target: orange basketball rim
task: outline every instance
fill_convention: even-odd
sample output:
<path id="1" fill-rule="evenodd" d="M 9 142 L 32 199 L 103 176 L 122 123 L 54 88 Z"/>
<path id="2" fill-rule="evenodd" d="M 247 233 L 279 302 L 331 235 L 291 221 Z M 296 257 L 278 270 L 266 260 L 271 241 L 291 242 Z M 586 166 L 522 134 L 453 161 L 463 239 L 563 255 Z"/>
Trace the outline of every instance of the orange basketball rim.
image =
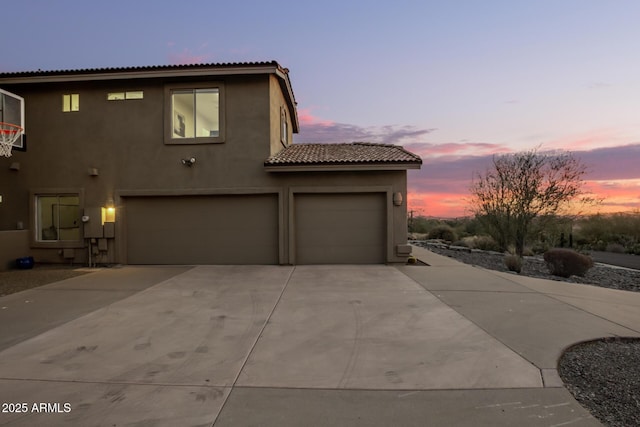
<path id="1" fill-rule="evenodd" d="M 23 128 L 17 125 L 8 123 L 0 122 L 0 156 L 10 157 L 13 145 L 17 139 L 21 136 L 23 132 Z"/>

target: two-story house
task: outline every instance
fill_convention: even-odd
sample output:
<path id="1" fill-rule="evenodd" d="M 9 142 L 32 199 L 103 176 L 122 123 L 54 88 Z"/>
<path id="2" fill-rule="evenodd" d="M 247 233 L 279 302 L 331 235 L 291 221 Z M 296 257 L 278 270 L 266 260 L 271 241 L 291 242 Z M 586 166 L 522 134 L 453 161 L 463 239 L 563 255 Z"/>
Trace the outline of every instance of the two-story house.
<path id="1" fill-rule="evenodd" d="M 31 255 L 39 262 L 150 264 L 301 264 L 324 263 L 404 263 L 408 255 L 406 219 L 407 169 L 421 167 L 420 158 L 398 146 L 362 143 L 342 144 L 292 144 L 292 136 L 300 129 L 288 71 L 275 62 L 247 63 L 165 66 L 0 73 L 0 88 L 24 98 L 25 136 L 10 158 L 0 157 L 0 261 L 4 265 L 12 258 Z"/>

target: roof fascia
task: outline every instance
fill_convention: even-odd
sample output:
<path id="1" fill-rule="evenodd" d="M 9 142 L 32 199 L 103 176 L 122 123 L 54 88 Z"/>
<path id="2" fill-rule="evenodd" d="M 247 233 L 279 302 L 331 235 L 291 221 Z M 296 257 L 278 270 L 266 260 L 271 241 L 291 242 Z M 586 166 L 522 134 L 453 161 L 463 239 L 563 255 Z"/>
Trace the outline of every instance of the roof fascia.
<path id="1" fill-rule="evenodd" d="M 181 68 L 166 70 L 161 69 L 155 70 L 99 71 L 95 72 L 79 73 L 70 72 L 61 74 L 41 75 L 37 74 L 11 77 L 0 78 L 0 84 L 15 84 L 48 83 L 90 81 L 122 80 L 131 79 L 145 79 L 179 77 L 217 76 L 238 75 L 274 74 L 279 75 L 283 74 L 276 65 L 267 65 L 229 67 L 219 68 L 215 67 L 205 68 Z"/>
<path id="2" fill-rule="evenodd" d="M 281 88 L 286 95 L 288 102 L 288 106 L 293 126 L 292 133 L 299 133 L 299 121 L 297 111 L 297 105 L 288 74 L 281 69 L 277 68 L 275 74 L 279 77 L 280 81 Z"/>
<path id="3" fill-rule="evenodd" d="M 414 163 L 393 163 L 391 164 L 347 164 L 325 165 L 265 165 L 264 167 L 267 172 L 309 172 L 326 171 L 330 172 L 337 171 L 390 171 L 414 169 L 420 169 L 422 164 Z"/>

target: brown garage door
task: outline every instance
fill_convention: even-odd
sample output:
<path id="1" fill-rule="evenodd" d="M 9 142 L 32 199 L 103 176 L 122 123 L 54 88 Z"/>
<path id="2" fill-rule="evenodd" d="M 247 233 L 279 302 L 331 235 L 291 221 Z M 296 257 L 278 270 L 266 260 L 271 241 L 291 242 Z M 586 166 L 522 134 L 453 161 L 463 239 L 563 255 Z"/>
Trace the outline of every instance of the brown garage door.
<path id="1" fill-rule="evenodd" d="M 384 263 L 386 258 L 386 195 L 382 193 L 369 193 L 345 194 L 295 194 L 295 247 L 297 264 L 355 264 Z"/>
<path id="2" fill-rule="evenodd" d="M 125 210 L 127 259 L 129 264 L 278 264 L 278 208 L 276 195 L 223 195 L 225 196 L 135 197 L 125 198 Z"/>

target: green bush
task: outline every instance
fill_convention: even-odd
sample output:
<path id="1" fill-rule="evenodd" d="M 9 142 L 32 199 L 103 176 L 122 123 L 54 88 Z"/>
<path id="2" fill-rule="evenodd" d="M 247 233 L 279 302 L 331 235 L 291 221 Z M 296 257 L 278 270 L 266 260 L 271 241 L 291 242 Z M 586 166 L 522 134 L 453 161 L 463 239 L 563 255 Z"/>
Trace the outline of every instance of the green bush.
<path id="1" fill-rule="evenodd" d="M 636 255 L 640 255 L 640 243 L 631 246 L 627 249 L 627 253 Z"/>
<path id="2" fill-rule="evenodd" d="M 429 231 L 428 235 L 428 239 L 439 239 L 450 242 L 456 241 L 457 237 L 454 229 L 446 224 L 442 224 L 436 226 Z"/>
<path id="3" fill-rule="evenodd" d="M 492 251 L 499 251 L 500 247 L 496 241 L 490 236 L 482 235 L 484 236 L 478 236 L 476 240 L 476 248 L 481 250 Z"/>
<path id="4" fill-rule="evenodd" d="M 516 255 L 513 254 L 509 254 L 504 257 L 504 262 L 509 271 L 512 271 L 517 273 L 521 273 L 522 267 L 522 258 Z"/>
<path id="5" fill-rule="evenodd" d="M 593 260 L 589 257 L 569 249 L 556 248 L 545 252 L 544 259 L 551 274 L 562 277 L 567 278 L 573 275 L 584 276 L 589 269 L 594 265 Z"/>

